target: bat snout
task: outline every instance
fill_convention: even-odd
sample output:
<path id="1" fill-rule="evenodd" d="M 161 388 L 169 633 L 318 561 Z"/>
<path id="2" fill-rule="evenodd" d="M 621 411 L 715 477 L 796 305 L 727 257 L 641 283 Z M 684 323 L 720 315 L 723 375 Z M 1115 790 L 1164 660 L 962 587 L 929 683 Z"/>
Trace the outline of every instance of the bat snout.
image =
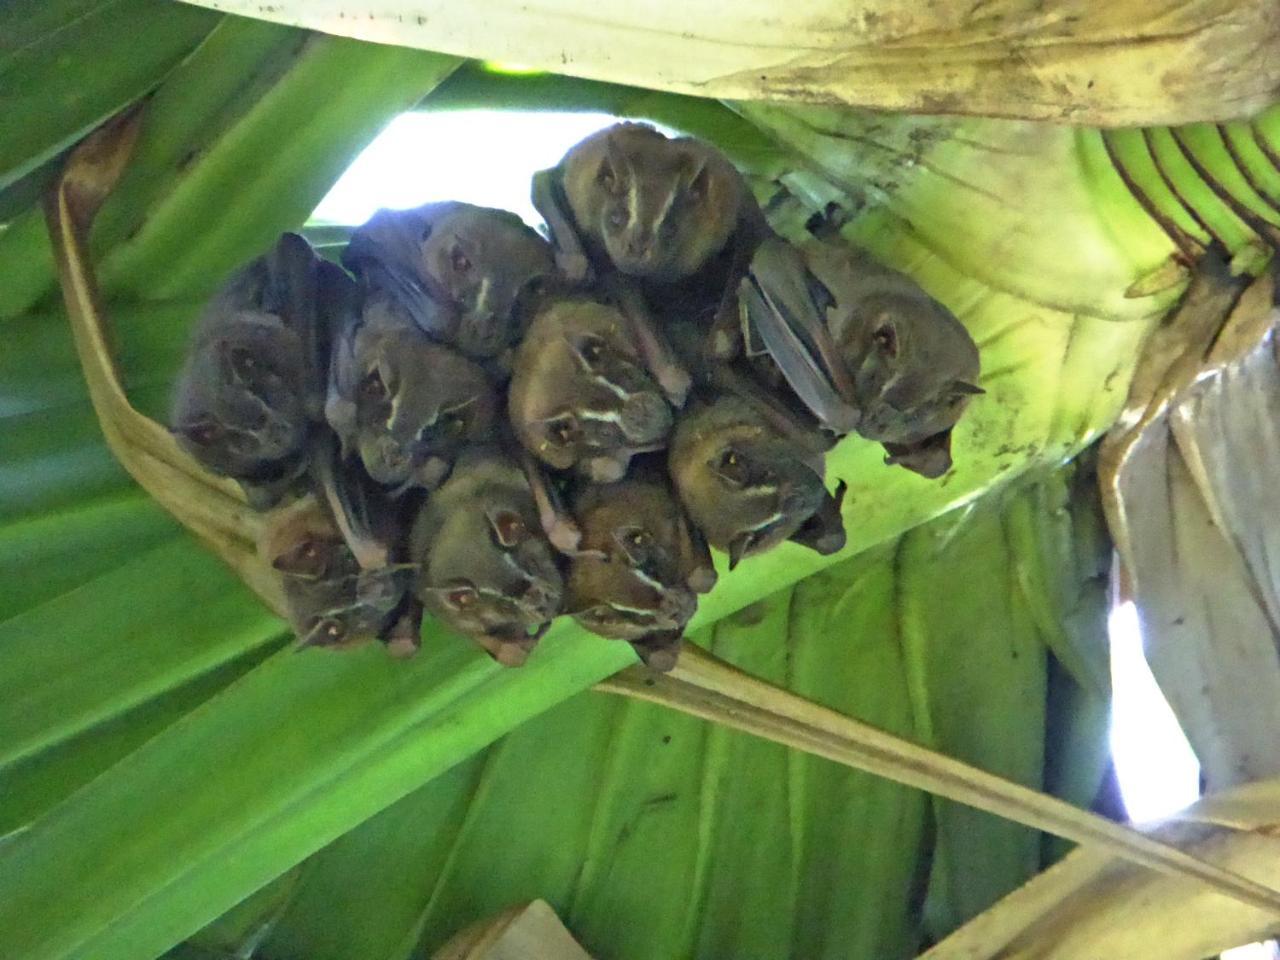
<path id="1" fill-rule="evenodd" d="M 628 441 L 637 445 L 649 444 L 662 439 L 670 430 L 673 424 L 671 409 L 664 399 L 654 391 L 631 395 L 624 403 L 619 418 L 619 427 Z"/>

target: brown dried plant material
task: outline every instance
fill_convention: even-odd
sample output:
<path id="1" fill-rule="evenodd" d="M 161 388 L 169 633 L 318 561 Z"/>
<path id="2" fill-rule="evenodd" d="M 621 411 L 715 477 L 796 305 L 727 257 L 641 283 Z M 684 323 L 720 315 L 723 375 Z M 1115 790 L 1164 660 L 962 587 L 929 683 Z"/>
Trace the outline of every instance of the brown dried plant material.
<path id="1" fill-rule="evenodd" d="M 1122 589 L 1138 606 L 1148 660 L 1204 768 L 1210 791 L 1280 775 L 1280 747 L 1273 733 L 1280 724 L 1280 584 L 1272 559 L 1280 548 L 1280 534 L 1273 521 L 1280 509 L 1280 490 L 1273 481 L 1280 468 L 1280 368 L 1276 355 L 1275 275 L 1267 272 L 1255 281 L 1231 277 L 1220 257 L 1205 257 L 1182 304 L 1152 340 L 1135 377 L 1127 410 L 1104 443 L 1099 463 L 1103 500 L 1122 565 Z"/>
<path id="2" fill-rule="evenodd" d="M 510 908 L 496 917 L 463 930 L 432 956 L 432 960 L 592 960 L 573 938 L 549 905 L 541 899 L 530 903 Z"/>
<path id="3" fill-rule="evenodd" d="M 1280 85 L 1280 15 L 1273 0 L 1114 0 L 988 0 L 820 0 L 784 6 L 770 0 L 689 4 L 680 0 L 604 5 L 588 0 L 546 0 L 538 4 L 507 2 L 474 5 L 425 0 L 384 0 L 376 5 L 333 0 L 194 0 L 199 5 L 356 38 L 502 62 L 563 74 L 714 98 L 844 104 L 915 113 L 957 113 L 1107 126 L 1162 124 L 1240 117 L 1271 104 Z"/>

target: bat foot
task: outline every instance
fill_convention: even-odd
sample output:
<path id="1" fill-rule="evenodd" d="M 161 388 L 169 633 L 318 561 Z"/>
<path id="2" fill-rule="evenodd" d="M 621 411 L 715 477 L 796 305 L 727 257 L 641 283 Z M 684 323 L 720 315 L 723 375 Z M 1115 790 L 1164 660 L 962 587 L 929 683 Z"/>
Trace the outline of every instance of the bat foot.
<path id="1" fill-rule="evenodd" d="M 704 594 L 710 592 L 718 580 L 718 576 L 713 566 L 708 565 L 695 568 L 686 579 L 687 586 L 697 594 Z"/>
<path id="2" fill-rule="evenodd" d="M 708 341 L 708 355 L 715 362 L 728 362 L 735 358 L 738 353 L 739 339 L 730 330 L 718 329 L 713 331 Z"/>
<path id="3" fill-rule="evenodd" d="M 592 278 L 592 272 L 588 258 L 583 253 L 570 253 L 558 252 L 555 257 L 557 268 L 567 281 L 575 285 L 586 285 Z"/>
<path id="4" fill-rule="evenodd" d="M 496 662 L 506 667 L 521 667 L 527 660 L 532 649 L 527 645 L 512 641 L 489 637 L 479 640 L 481 646 Z"/>
<path id="5" fill-rule="evenodd" d="M 583 464 L 586 475 L 592 482 L 605 484 L 617 482 L 624 478 L 629 461 L 629 457 L 620 463 L 615 457 L 602 457 L 589 458 Z"/>
<path id="6" fill-rule="evenodd" d="M 677 663 L 682 643 L 682 635 L 680 630 L 648 635 L 640 640 L 630 641 L 632 646 L 646 667 L 656 672 L 665 673 L 671 671 Z"/>
<path id="7" fill-rule="evenodd" d="M 415 637 L 393 635 L 387 638 L 385 644 L 387 653 L 392 659 L 405 660 L 415 657 L 420 648 L 420 641 Z"/>
<path id="8" fill-rule="evenodd" d="M 568 556 L 578 556 L 582 535 L 581 531 L 577 524 L 565 517 L 559 517 L 543 531 L 554 548 L 561 553 Z"/>
<path id="9" fill-rule="evenodd" d="M 384 641 L 388 655 L 394 659 L 409 659 L 416 655 L 421 646 L 421 607 L 416 612 L 405 614 L 394 623 Z"/>
<path id="10" fill-rule="evenodd" d="M 659 378 L 659 386 L 673 407 L 678 409 L 683 408 L 692 385 L 692 377 L 684 368 L 675 367 L 662 372 Z"/>

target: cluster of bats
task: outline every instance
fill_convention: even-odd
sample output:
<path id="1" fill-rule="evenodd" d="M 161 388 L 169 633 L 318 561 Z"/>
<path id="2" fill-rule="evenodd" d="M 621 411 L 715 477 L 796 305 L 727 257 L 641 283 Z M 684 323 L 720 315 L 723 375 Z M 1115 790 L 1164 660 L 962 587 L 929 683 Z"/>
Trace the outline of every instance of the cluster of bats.
<path id="1" fill-rule="evenodd" d="M 823 455 L 850 431 L 885 445 L 886 461 L 934 478 L 950 468 L 950 432 L 977 387 L 978 349 L 954 316 L 909 278 L 844 245 L 819 239 L 796 247 L 772 233 L 738 170 L 712 145 L 623 122 L 585 139 L 533 182 L 533 202 L 546 221 L 550 243 L 512 213 L 453 201 L 378 213 L 352 235 L 338 268 L 293 233 L 231 278 L 199 320 L 171 413 L 174 435 L 206 468 L 239 481 L 253 507 L 271 512 L 260 551 L 282 577 L 293 626 L 305 646 L 344 647 L 378 638 L 399 655 L 417 650 L 424 607 L 507 665 L 521 664 L 557 614 L 569 614 L 598 635 L 628 641 L 652 668 L 670 669 L 699 595 L 716 582 L 709 547 L 727 552 L 731 567 L 788 539 L 826 554 L 843 547 L 842 488 L 827 492 Z"/>

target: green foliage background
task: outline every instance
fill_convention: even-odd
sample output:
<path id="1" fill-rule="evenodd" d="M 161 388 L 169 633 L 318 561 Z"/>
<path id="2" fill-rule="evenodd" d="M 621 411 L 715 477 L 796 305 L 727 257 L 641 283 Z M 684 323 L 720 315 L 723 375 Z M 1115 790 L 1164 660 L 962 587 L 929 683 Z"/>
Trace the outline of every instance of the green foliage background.
<path id="1" fill-rule="evenodd" d="M 270 958 L 398 958 L 421 955 L 461 926 L 522 898 L 546 896 L 598 957 L 909 957 L 1032 875 L 1062 850 L 1025 829 L 663 710 L 585 691 L 631 661 L 628 651 L 561 624 L 524 669 L 506 672 L 434 626 L 420 658 L 403 665 L 371 649 L 341 656 L 289 653 L 283 625 L 128 481 L 105 450 L 78 374 L 38 201 L 66 147 L 117 109 L 146 96 L 145 128 L 129 172 L 99 218 L 93 245 L 134 403 L 160 418 L 193 314 L 230 270 L 300 223 L 361 148 L 399 111 L 468 107 L 601 109 L 660 121 L 718 141 L 746 171 L 784 234 L 833 202 L 849 216 L 845 236 L 912 274 L 960 315 L 982 347 L 986 391 L 956 434 L 957 469 L 938 483 L 884 467 L 878 447 L 850 439 L 831 458 L 831 474 L 848 480 L 849 549 L 832 559 L 785 547 L 726 576 L 700 612 L 693 639 L 734 663 L 819 701 L 1082 805 L 1092 802 L 1106 762 L 1105 541 L 1087 469 L 1063 466 L 1115 419 L 1142 340 L 1183 288 L 1185 253 L 1218 239 L 1246 269 L 1262 261 L 1280 182 L 1266 151 L 1280 141 L 1280 111 L 1224 128 L 1106 133 L 1007 121 L 884 116 L 849 110 L 718 103 L 551 77 L 506 77 L 442 56 L 327 37 L 154 0 L 19 0 L 0 12 L 0 827 L 0 957 L 153 958 L 189 938 L 206 947 Z M 1222 174 L 1212 190 L 1200 172 L 1225 169 L 1219 143 L 1254 174 L 1243 186 Z"/>

